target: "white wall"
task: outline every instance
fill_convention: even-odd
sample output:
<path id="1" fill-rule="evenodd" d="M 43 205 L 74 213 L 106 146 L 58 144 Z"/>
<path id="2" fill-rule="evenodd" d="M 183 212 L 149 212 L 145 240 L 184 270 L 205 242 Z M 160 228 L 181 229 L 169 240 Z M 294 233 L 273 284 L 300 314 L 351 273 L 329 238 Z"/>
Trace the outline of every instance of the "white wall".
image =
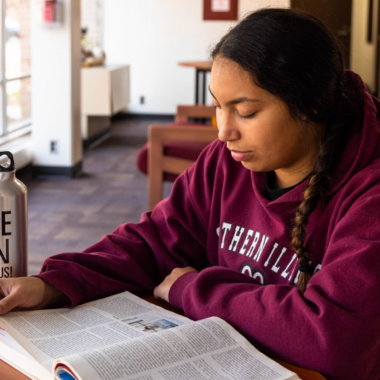
<path id="1" fill-rule="evenodd" d="M 179 61 L 188 61 L 207 60 L 210 47 L 216 43 L 237 22 L 225 21 L 203 21 L 203 0 L 105 0 L 104 5 L 104 46 L 107 56 L 107 63 L 130 64 L 131 100 L 127 111 L 132 113 L 175 114 L 176 104 L 193 104 L 195 97 L 195 69 L 177 66 Z M 239 17 L 263 7 L 275 6 L 288 8 L 291 0 L 239 0 Z M 145 104 L 140 104 L 140 96 L 145 96 Z"/>
<path id="2" fill-rule="evenodd" d="M 82 147 L 80 131 L 80 1 L 74 0 L 63 0 L 64 22 L 60 28 L 54 29 L 46 29 L 41 27 L 39 13 L 39 2 L 32 1 L 31 14 L 32 71 L 33 89 L 32 97 L 33 139 L 34 166 L 47 166 L 72 167 L 82 159 Z M 53 140 L 58 142 L 58 153 L 51 153 L 49 142 Z"/>
<path id="3" fill-rule="evenodd" d="M 377 11 L 378 2 L 374 1 L 373 18 L 373 24 L 372 43 L 367 43 L 367 22 L 369 1 L 357 0 L 353 0 L 352 7 L 351 47 L 350 52 L 350 67 L 352 70 L 360 75 L 371 91 L 375 90 L 376 85 L 375 81 L 376 77 L 375 73 L 376 57 L 376 49 L 378 30 L 377 19 L 378 9 Z"/>

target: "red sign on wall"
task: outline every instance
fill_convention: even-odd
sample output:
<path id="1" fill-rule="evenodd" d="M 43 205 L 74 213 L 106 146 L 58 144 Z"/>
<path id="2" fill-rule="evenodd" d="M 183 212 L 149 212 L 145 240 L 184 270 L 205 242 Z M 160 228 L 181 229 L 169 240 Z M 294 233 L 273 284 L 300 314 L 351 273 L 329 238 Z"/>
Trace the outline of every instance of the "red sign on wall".
<path id="1" fill-rule="evenodd" d="M 44 7 L 42 11 L 43 13 L 43 21 L 46 22 L 50 23 L 55 22 L 55 2 L 51 1 L 50 2 L 46 2 L 44 3 Z"/>
<path id="2" fill-rule="evenodd" d="M 204 0 L 204 7 L 203 20 L 238 20 L 238 0 Z"/>

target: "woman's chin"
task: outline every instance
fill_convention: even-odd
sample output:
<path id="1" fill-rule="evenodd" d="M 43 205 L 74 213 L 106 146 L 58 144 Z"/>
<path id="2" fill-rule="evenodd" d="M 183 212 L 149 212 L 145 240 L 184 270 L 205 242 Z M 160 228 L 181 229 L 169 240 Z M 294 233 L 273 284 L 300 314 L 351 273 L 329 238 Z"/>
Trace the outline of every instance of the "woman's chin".
<path id="1" fill-rule="evenodd" d="M 268 171 L 263 166 L 258 164 L 259 163 L 255 163 L 247 161 L 241 161 L 241 164 L 247 169 L 251 171 L 257 172 L 261 172 Z"/>

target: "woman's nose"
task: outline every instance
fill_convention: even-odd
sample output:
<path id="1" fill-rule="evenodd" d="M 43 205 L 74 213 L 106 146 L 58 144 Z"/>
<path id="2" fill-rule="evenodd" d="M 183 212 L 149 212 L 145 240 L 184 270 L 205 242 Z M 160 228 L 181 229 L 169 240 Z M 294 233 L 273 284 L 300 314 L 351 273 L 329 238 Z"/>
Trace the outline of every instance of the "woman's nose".
<path id="1" fill-rule="evenodd" d="M 220 110 L 217 114 L 217 126 L 219 131 L 218 134 L 218 138 L 223 142 L 231 141 L 233 140 L 237 140 L 239 137 L 239 133 L 236 127 L 233 118 L 230 116 L 228 112 L 224 112 Z"/>

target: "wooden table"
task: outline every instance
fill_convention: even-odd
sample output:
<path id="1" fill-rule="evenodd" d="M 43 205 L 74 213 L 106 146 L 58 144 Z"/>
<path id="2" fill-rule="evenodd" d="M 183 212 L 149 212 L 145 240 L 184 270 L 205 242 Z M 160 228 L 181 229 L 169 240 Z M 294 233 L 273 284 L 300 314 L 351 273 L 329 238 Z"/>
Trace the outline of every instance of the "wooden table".
<path id="1" fill-rule="evenodd" d="M 18 371 L 1 360 L 0 361 L 0 369 L 1 379 L 4 380 L 30 380 L 30 378 L 24 375 Z"/>
<path id="2" fill-rule="evenodd" d="M 327 379 L 317 372 L 303 368 L 278 360 L 273 359 L 283 366 L 292 371 L 298 374 L 299 377 L 303 380 L 325 380 Z M 4 362 L 0 360 L 0 379 L 3 380 L 30 380 L 30 379 L 15 369 Z M 153 296 L 145 296 L 141 298 L 143 298 L 147 301 L 179 314 L 183 314 L 178 311 L 165 302 L 156 300 Z"/>
<path id="3" fill-rule="evenodd" d="M 191 61 L 189 62 L 179 62 L 178 65 L 185 67 L 191 67 L 196 69 L 195 90 L 195 104 L 206 104 L 206 85 L 207 73 L 211 71 L 212 61 Z M 202 81 L 202 85 L 201 100 L 199 96 L 199 91 L 201 84 Z"/>

